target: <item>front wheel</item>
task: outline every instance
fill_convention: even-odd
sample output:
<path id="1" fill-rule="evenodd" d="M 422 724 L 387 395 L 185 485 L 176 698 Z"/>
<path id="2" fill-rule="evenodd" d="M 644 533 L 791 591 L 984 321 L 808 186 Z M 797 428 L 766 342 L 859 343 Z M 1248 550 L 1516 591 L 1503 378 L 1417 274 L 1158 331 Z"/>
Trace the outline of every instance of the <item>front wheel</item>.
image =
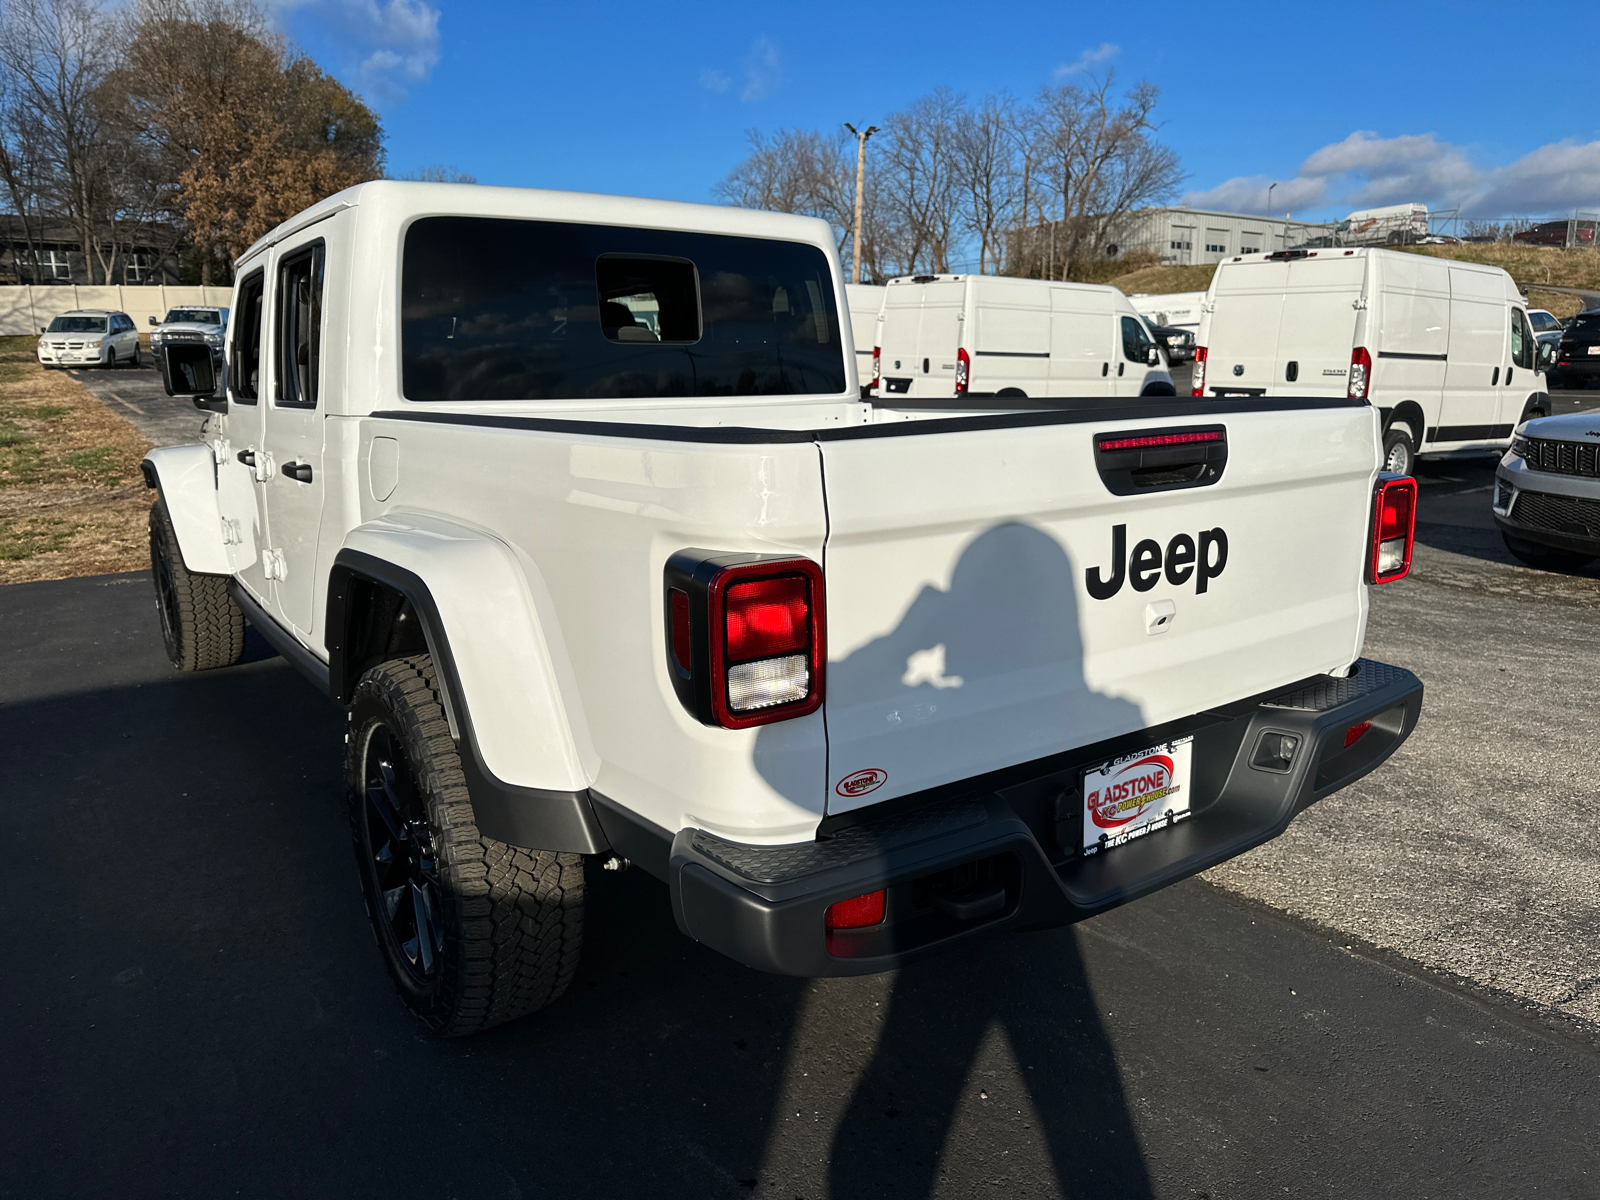
<path id="1" fill-rule="evenodd" d="M 420 655 L 384 662 L 363 674 L 352 701 L 346 762 L 347 799 L 353 843 L 367 908 L 388 973 L 406 1004 L 430 1028 L 449 1037 L 470 1034 L 536 1011 L 557 999 L 568 987 L 577 967 L 582 935 L 584 868 L 580 855 L 518 848 L 494 840 L 477 831 L 458 752 L 446 719 L 431 658 Z"/>
<path id="2" fill-rule="evenodd" d="M 1581 569 L 1593 561 L 1594 556 L 1544 546 L 1512 537 L 1503 533 L 1503 540 L 1508 551 L 1516 558 L 1527 566 L 1542 570 L 1569 571 Z"/>
<path id="3" fill-rule="evenodd" d="M 192 672 L 231 665 L 241 658 L 244 645 L 244 615 L 227 591 L 227 577 L 192 573 L 185 567 L 165 498 L 158 499 L 149 514 L 149 537 L 152 573 L 163 640 L 169 660 L 181 671 Z"/>
<path id="4" fill-rule="evenodd" d="M 108 349 L 105 361 L 103 365 L 106 370 L 114 370 L 117 365 L 117 357 L 114 349 Z"/>
<path id="5" fill-rule="evenodd" d="M 1385 471 L 1403 475 L 1411 475 L 1415 465 L 1415 447 L 1409 428 L 1398 424 L 1391 427 L 1385 435 L 1383 446 Z"/>

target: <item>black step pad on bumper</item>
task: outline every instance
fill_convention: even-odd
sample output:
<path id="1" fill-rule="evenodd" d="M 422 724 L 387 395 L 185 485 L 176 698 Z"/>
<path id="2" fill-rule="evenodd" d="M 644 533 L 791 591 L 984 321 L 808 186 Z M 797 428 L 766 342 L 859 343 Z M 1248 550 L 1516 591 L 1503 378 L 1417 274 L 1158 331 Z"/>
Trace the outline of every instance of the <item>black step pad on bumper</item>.
<path id="1" fill-rule="evenodd" d="M 1363 659 L 1349 678 L 1321 677 L 1175 725 L 1149 730 L 939 790 L 937 795 L 893 801 L 893 811 L 866 810 L 810 842 L 777 846 L 744 846 L 689 827 L 673 839 L 668 874 L 675 918 L 683 932 L 752 967 L 802 977 L 875 973 L 997 930 L 1050 927 L 1080 920 L 1197 873 L 1272 838 L 1300 811 L 1377 767 L 1411 734 L 1420 713 L 1423 687 L 1408 670 Z M 1183 736 L 1193 736 L 1190 818 L 1099 854 L 1081 856 L 1081 771 L 1113 756 Z M 830 904 L 881 889 L 886 891 L 885 920 L 873 927 L 825 932 L 824 915 Z M 1289 769 L 1264 769 L 1259 748 L 1274 735 L 1299 739 Z M 1346 734 L 1365 721 L 1372 727 L 1346 745 Z"/>

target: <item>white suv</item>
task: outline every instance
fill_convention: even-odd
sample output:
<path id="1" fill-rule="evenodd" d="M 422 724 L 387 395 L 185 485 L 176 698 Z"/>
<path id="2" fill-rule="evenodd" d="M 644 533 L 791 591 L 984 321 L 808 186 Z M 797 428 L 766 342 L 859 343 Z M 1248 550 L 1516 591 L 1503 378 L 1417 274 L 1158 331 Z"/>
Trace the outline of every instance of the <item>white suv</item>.
<path id="1" fill-rule="evenodd" d="M 73 310 L 56 316 L 41 332 L 37 349 L 39 363 L 48 366 L 101 365 L 114 368 L 121 362 L 129 362 L 136 367 L 141 365 L 139 334 L 131 317 L 124 312 L 105 310 Z"/>

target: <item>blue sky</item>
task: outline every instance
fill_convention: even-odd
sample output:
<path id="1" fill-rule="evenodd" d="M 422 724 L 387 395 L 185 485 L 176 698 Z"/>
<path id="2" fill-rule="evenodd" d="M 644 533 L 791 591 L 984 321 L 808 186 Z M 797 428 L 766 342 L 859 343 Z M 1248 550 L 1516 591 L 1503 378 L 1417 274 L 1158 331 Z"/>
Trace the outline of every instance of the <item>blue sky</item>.
<path id="1" fill-rule="evenodd" d="M 940 83 L 976 96 L 1003 90 L 1025 100 L 1045 84 L 1082 78 L 1073 66 L 1113 67 L 1122 83 L 1146 78 L 1160 86 L 1161 137 L 1181 155 L 1188 202 L 1236 211 L 1263 211 L 1271 182 L 1274 211 L 1323 220 L 1359 207 L 1413 200 L 1483 216 L 1561 214 L 1575 207 L 1600 208 L 1600 107 L 1593 103 L 1594 47 L 1526 6 L 1345 4 L 1313 11 L 1279 4 L 930 3 L 684 4 L 665 6 L 450 0 L 270 0 L 279 27 L 381 111 L 387 132 L 390 171 L 398 175 L 425 164 L 450 164 L 485 183 L 562 188 L 702 201 L 744 154 L 745 130 L 872 123 Z"/>

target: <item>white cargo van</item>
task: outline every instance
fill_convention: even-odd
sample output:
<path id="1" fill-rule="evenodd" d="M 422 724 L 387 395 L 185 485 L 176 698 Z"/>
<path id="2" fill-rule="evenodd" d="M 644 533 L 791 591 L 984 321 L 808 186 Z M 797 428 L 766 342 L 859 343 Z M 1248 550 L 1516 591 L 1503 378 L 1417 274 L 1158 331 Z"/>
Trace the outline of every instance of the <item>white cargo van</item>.
<path id="1" fill-rule="evenodd" d="M 987 393 L 1004 397 L 1128 397 L 1175 394 L 1165 358 L 1142 318 L 1120 291 L 1110 286 L 968 275 L 929 275 L 889 280 L 884 297 L 879 341 L 880 401 L 892 402 L 895 397 L 928 398 Z"/>
<path id="2" fill-rule="evenodd" d="M 879 384 L 874 368 L 874 352 L 878 344 L 878 332 L 883 298 L 887 290 L 884 286 L 861 284 L 846 284 L 845 289 L 855 349 L 858 379 L 863 399 L 868 398 Z"/>
<path id="3" fill-rule="evenodd" d="M 1526 306 L 1510 276 L 1499 268 L 1389 250 L 1332 248 L 1237 256 L 1220 263 L 1207 295 L 1197 347 L 1192 390 L 1194 396 L 1339 396 L 1370 401 L 1382 414 L 1386 469 L 1406 473 L 1416 455 L 1505 450 L 1516 424 L 1551 411 L 1537 346 L 1526 316 Z"/>

